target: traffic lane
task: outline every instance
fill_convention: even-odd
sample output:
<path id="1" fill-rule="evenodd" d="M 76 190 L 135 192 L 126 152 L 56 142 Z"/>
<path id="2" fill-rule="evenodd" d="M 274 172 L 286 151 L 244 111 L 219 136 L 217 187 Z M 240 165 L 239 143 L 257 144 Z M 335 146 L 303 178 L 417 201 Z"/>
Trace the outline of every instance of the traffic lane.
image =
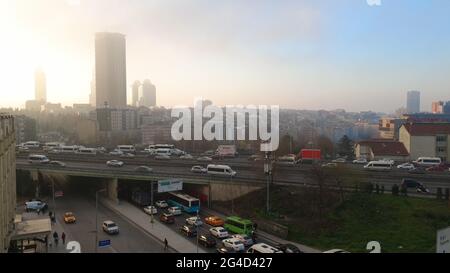
<path id="1" fill-rule="evenodd" d="M 99 204 L 98 215 L 98 240 L 111 240 L 111 247 L 97 249 L 99 253 L 113 253 L 117 252 L 124 253 L 150 252 L 157 253 L 162 252 L 163 248 L 160 242 L 151 237 L 114 212 Z M 75 224 L 63 224 L 65 231 L 66 229 L 69 237 L 81 243 L 82 251 L 90 253 L 95 252 L 95 220 L 96 216 L 95 209 L 95 200 L 78 195 L 68 195 L 60 199 L 57 199 L 56 206 L 57 217 L 63 222 L 63 214 L 68 211 L 73 212 L 77 219 Z M 113 220 L 119 227 L 121 232 L 117 235 L 109 235 L 103 232 L 101 224 L 106 220 Z"/>

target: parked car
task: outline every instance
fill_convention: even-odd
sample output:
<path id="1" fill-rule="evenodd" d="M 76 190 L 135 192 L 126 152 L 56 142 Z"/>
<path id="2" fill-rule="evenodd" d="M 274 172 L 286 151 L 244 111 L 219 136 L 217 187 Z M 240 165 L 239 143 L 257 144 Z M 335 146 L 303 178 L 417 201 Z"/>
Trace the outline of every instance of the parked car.
<path id="1" fill-rule="evenodd" d="M 156 206 L 162 209 L 163 208 L 167 208 L 169 206 L 167 202 L 163 200 L 159 200 L 161 201 L 157 201 L 155 204 Z"/>
<path id="2" fill-rule="evenodd" d="M 157 208 L 154 206 L 147 206 L 143 208 L 144 212 L 150 215 L 154 215 L 158 213 Z"/>
<path id="3" fill-rule="evenodd" d="M 184 234 L 189 237 L 193 237 L 197 235 L 197 231 L 195 227 L 193 226 L 187 225 L 183 225 L 180 229 L 180 231 Z"/>
<path id="4" fill-rule="evenodd" d="M 303 253 L 299 248 L 292 244 L 279 244 L 275 247 L 279 249 L 285 253 Z"/>
<path id="5" fill-rule="evenodd" d="M 153 169 L 147 166 L 139 166 L 134 169 L 136 172 L 143 173 L 152 173 L 153 171 Z"/>
<path id="6" fill-rule="evenodd" d="M 339 158 L 332 160 L 332 163 L 346 163 L 347 162 L 345 158 Z"/>
<path id="7" fill-rule="evenodd" d="M 407 162 L 409 163 L 404 163 L 397 166 L 397 169 L 406 170 L 411 170 L 415 168 L 414 164 Z"/>
<path id="8" fill-rule="evenodd" d="M 186 224 L 198 227 L 203 225 L 203 223 L 199 217 L 195 216 L 193 217 L 187 218 L 186 220 Z"/>
<path id="9" fill-rule="evenodd" d="M 235 238 L 230 238 L 222 240 L 223 245 L 226 247 L 233 248 L 235 251 L 240 252 L 244 251 L 245 249 L 245 247 L 243 243 L 239 239 Z"/>
<path id="10" fill-rule="evenodd" d="M 224 225 L 224 220 L 217 216 L 210 216 L 205 218 L 205 223 L 214 227 L 219 227 Z"/>
<path id="11" fill-rule="evenodd" d="M 48 207 L 48 205 L 44 202 L 40 200 L 33 200 L 31 201 L 25 202 L 25 208 L 27 212 L 32 211 L 39 211 L 46 210 Z"/>
<path id="12" fill-rule="evenodd" d="M 353 164 L 366 164 L 368 163 L 367 159 L 363 158 L 361 158 L 359 159 L 353 160 Z"/>
<path id="13" fill-rule="evenodd" d="M 66 167 L 66 164 L 60 161 L 50 161 L 49 164 L 53 166 L 60 167 Z"/>
<path id="14" fill-rule="evenodd" d="M 117 160 L 109 160 L 111 161 L 107 161 L 106 165 L 110 167 L 120 167 L 124 166 L 124 162 Z"/>
<path id="15" fill-rule="evenodd" d="M 240 240 L 244 245 L 246 247 L 250 246 L 254 244 L 254 242 L 251 236 L 244 234 L 235 234 L 230 236 L 232 237 L 230 238 L 234 238 Z"/>
<path id="16" fill-rule="evenodd" d="M 214 227 L 209 230 L 211 235 L 215 236 L 215 237 L 220 239 L 225 238 L 227 238 L 229 235 L 227 230 L 226 230 L 222 227 Z"/>
<path id="17" fill-rule="evenodd" d="M 182 213 L 181 209 L 178 207 L 170 207 L 169 209 L 168 207 L 168 212 L 175 216 L 181 215 Z"/>
<path id="18" fill-rule="evenodd" d="M 173 224 L 175 221 L 175 219 L 173 215 L 169 213 L 162 213 L 160 216 L 160 221 L 167 224 Z"/>
<path id="19" fill-rule="evenodd" d="M 119 232 L 119 228 L 115 222 L 108 220 L 103 222 L 102 227 L 103 231 L 111 235 L 120 233 Z"/>
<path id="20" fill-rule="evenodd" d="M 70 223 L 74 223 L 76 222 L 76 218 L 72 212 L 66 212 L 64 215 L 64 222 L 68 224 Z"/>
<path id="21" fill-rule="evenodd" d="M 400 188 L 403 189 L 414 188 L 419 193 L 429 193 L 429 190 L 421 183 L 415 180 L 411 179 L 403 179 Z"/>
<path id="22" fill-rule="evenodd" d="M 216 245 L 216 241 L 214 237 L 208 234 L 201 234 L 198 239 L 200 244 L 208 248 L 215 247 Z"/>
<path id="23" fill-rule="evenodd" d="M 194 166 L 191 168 L 191 172 L 196 173 L 206 173 L 207 171 L 207 169 L 201 166 Z"/>
<path id="24" fill-rule="evenodd" d="M 202 162 L 211 162 L 213 159 L 210 157 L 206 156 L 202 156 L 200 157 L 199 158 L 198 156 L 197 161 Z"/>

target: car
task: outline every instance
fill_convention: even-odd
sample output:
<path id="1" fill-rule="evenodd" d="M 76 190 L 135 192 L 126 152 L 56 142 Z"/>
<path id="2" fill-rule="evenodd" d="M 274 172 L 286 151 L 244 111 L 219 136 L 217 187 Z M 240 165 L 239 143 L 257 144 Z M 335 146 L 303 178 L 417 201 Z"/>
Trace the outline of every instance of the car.
<path id="1" fill-rule="evenodd" d="M 224 225 L 224 220 L 217 216 L 209 216 L 204 219 L 207 224 L 212 226 L 215 227 L 220 227 Z"/>
<path id="2" fill-rule="evenodd" d="M 135 155 L 130 153 L 124 153 L 120 155 L 120 157 L 125 158 L 135 158 Z"/>
<path id="3" fill-rule="evenodd" d="M 361 158 L 359 159 L 353 160 L 353 164 L 366 164 L 368 163 L 367 159 L 363 158 Z"/>
<path id="4" fill-rule="evenodd" d="M 25 202 L 25 208 L 27 212 L 32 211 L 39 211 L 46 210 L 48 207 L 47 203 L 44 202 L 40 200 L 35 200 L 31 201 Z"/>
<path id="5" fill-rule="evenodd" d="M 221 239 L 229 237 L 228 231 L 226 230 L 222 227 L 214 227 L 209 230 L 210 234 L 217 238 Z"/>
<path id="6" fill-rule="evenodd" d="M 408 163 L 404 163 L 397 166 L 397 169 L 404 170 L 411 170 L 415 168 L 414 164 L 407 162 Z"/>
<path id="7" fill-rule="evenodd" d="M 426 169 L 423 167 L 416 167 L 407 171 L 409 172 L 407 173 L 414 174 L 426 174 Z"/>
<path id="8" fill-rule="evenodd" d="M 109 160 L 111 161 L 107 161 L 106 165 L 110 167 L 120 167 L 124 166 L 124 162 L 117 160 Z"/>
<path id="9" fill-rule="evenodd" d="M 156 155 L 154 158 L 154 159 L 159 160 L 169 160 L 172 158 L 168 155 Z"/>
<path id="10" fill-rule="evenodd" d="M 180 208 L 178 207 L 170 207 L 169 209 L 168 207 L 168 212 L 173 215 L 176 216 L 181 215 L 182 213 Z"/>
<path id="11" fill-rule="evenodd" d="M 240 240 L 236 238 L 230 238 L 222 240 L 223 246 L 226 247 L 233 248 L 235 251 L 240 252 L 244 251 L 245 249 L 245 247 L 241 240 Z"/>
<path id="12" fill-rule="evenodd" d="M 202 155 L 203 156 L 212 156 L 217 152 L 213 150 L 207 150 L 209 151 L 205 151 Z"/>
<path id="13" fill-rule="evenodd" d="M 179 149 L 175 148 L 171 150 L 171 154 L 176 156 L 180 156 L 185 155 L 185 152 Z"/>
<path id="14" fill-rule="evenodd" d="M 345 158 L 339 158 L 332 160 L 332 163 L 346 163 L 347 162 Z"/>
<path id="15" fill-rule="evenodd" d="M 429 190 L 421 183 L 415 180 L 411 179 L 403 179 L 400 188 L 403 189 L 414 188 L 419 193 L 429 193 Z"/>
<path id="16" fill-rule="evenodd" d="M 173 224 L 175 221 L 174 215 L 173 215 L 169 213 L 162 213 L 159 218 L 161 222 L 168 224 Z"/>
<path id="17" fill-rule="evenodd" d="M 214 160 L 210 157 L 206 156 L 202 156 L 200 157 L 199 158 L 198 156 L 197 161 L 202 162 L 210 162 Z"/>
<path id="18" fill-rule="evenodd" d="M 207 171 L 207 169 L 201 166 L 194 166 L 191 168 L 191 172 L 194 173 L 206 173 Z"/>
<path id="19" fill-rule="evenodd" d="M 189 237 L 192 237 L 197 236 L 197 232 L 196 227 L 188 225 L 183 225 L 180 229 L 180 231 L 184 234 Z"/>
<path id="20" fill-rule="evenodd" d="M 147 206 L 143 208 L 143 209 L 145 213 L 150 215 L 154 215 L 158 213 L 157 208 L 154 206 Z"/>
<path id="21" fill-rule="evenodd" d="M 116 156 L 120 156 L 124 154 L 122 151 L 116 149 L 116 150 L 111 151 L 109 154 L 110 155 Z"/>
<path id="22" fill-rule="evenodd" d="M 195 216 L 193 217 L 187 218 L 186 220 L 186 224 L 198 227 L 203 225 L 203 223 L 200 219 L 199 217 Z"/>
<path id="23" fill-rule="evenodd" d="M 251 236 L 244 234 L 235 234 L 231 235 L 231 238 L 235 238 L 241 241 L 244 245 L 246 247 L 250 246 L 254 244 L 254 242 Z"/>
<path id="24" fill-rule="evenodd" d="M 178 158 L 180 159 L 185 160 L 193 160 L 194 158 L 193 156 L 189 154 L 184 154 L 186 155 L 182 155 Z"/>
<path id="25" fill-rule="evenodd" d="M 320 165 L 324 168 L 336 168 L 338 166 L 337 163 L 327 163 Z"/>
<path id="26" fill-rule="evenodd" d="M 279 249 L 285 253 L 303 253 L 297 246 L 287 243 L 289 244 L 279 244 L 275 247 Z"/>
<path id="27" fill-rule="evenodd" d="M 337 249 L 333 249 L 325 251 L 322 253 L 351 253 L 347 251 L 346 250 L 338 249 Z"/>
<path id="28" fill-rule="evenodd" d="M 153 169 L 147 166 L 139 166 L 135 168 L 134 171 L 141 173 L 153 173 Z"/>
<path id="29" fill-rule="evenodd" d="M 74 223 L 76 222 L 76 218 L 72 212 L 66 212 L 64 215 L 64 222 L 68 224 L 70 223 Z"/>
<path id="30" fill-rule="evenodd" d="M 248 160 L 251 161 L 260 161 L 264 160 L 264 157 L 261 155 L 252 155 L 248 157 Z"/>
<path id="31" fill-rule="evenodd" d="M 117 224 L 110 220 L 106 220 L 108 221 L 104 221 L 102 225 L 102 228 L 104 232 L 111 235 L 118 234 L 119 232 L 119 226 L 118 228 Z"/>
<path id="32" fill-rule="evenodd" d="M 50 161 L 49 164 L 57 167 L 66 167 L 66 164 L 60 161 Z"/>
<path id="33" fill-rule="evenodd" d="M 226 254 L 230 253 L 234 253 L 238 252 L 236 251 L 232 248 L 223 246 L 221 247 L 220 247 L 216 249 L 217 253 L 221 253 Z"/>
<path id="34" fill-rule="evenodd" d="M 216 241 L 214 237 L 209 234 L 201 234 L 198 238 L 198 243 L 208 248 L 215 247 L 216 245 Z"/>
<path id="35" fill-rule="evenodd" d="M 167 208 L 169 206 L 167 202 L 162 200 L 158 201 L 154 204 L 158 207 L 161 208 Z"/>

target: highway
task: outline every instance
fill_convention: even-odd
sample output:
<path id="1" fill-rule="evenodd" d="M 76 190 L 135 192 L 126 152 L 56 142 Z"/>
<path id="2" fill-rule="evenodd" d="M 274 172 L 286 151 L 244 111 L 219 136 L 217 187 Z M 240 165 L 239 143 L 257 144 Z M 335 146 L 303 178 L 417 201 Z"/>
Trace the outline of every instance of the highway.
<path id="1" fill-rule="evenodd" d="M 230 166 L 237 172 L 237 176 L 233 178 L 223 177 L 216 177 L 203 174 L 195 174 L 190 171 L 191 167 L 195 165 L 200 165 L 205 166 L 210 163 L 199 162 L 192 160 L 180 160 L 174 159 L 166 161 L 156 160 L 147 157 L 137 156 L 134 158 L 123 158 L 105 155 L 99 156 L 52 154 L 48 156 L 52 160 L 60 160 L 68 165 L 64 168 L 40 165 L 39 168 L 44 169 L 60 169 L 60 172 L 72 170 L 83 170 L 93 172 L 104 172 L 110 174 L 122 174 L 137 175 L 134 170 L 137 166 L 144 165 L 151 167 L 154 171 L 152 174 L 144 175 L 145 180 L 152 177 L 165 178 L 182 178 L 194 180 L 203 180 L 211 182 L 226 181 L 237 183 L 266 184 L 267 179 L 264 174 L 262 162 L 250 162 L 243 158 L 220 160 L 211 162 L 214 164 L 225 164 Z M 395 169 L 389 172 L 372 172 L 364 170 L 361 165 L 346 164 L 352 172 L 352 174 L 357 176 L 370 182 L 385 186 L 385 190 L 389 191 L 393 184 L 400 184 L 403 178 L 411 178 L 420 181 L 434 193 L 438 187 L 446 188 L 450 186 L 450 172 L 422 174 L 410 174 L 402 170 Z M 315 186 L 316 182 L 311 176 L 311 165 L 300 165 L 296 166 L 278 166 L 274 174 L 273 183 L 283 185 L 298 185 L 302 186 L 309 185 Z M 117 159 L 125 162 L 125 166 L 118 168 L 113 168 L 106 166 L 106 160 Z M 17 168 L 32 168 L 28 162 L 25 155 L 17 157 Z"/>

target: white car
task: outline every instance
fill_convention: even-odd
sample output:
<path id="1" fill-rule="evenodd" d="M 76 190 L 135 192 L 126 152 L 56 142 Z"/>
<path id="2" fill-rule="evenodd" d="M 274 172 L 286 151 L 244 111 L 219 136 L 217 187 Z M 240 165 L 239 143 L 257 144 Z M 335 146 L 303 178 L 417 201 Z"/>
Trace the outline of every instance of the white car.
<path id="1" fill-rule="evenodd" d="M 205 156 L 201 156 L 203 157 L 199 157 L 198 156 L 197 161 L 202 162 L 211 162 L 213 159 L 211 157 Z"/>
<path id="2" fill-rule="evenodd" d="M 202 167 L 203 166 L 194 166 L 191 168 L 191 172 L 194 173 L 206 173 L 207 171 L 207 169 Z"/>
<path id="3" fill-rule="evenodd" d="M 246 247 L 250 246 L 254 244 L 254 242 L 251 236 L 244 234 L 234 234 L 230 236 L 232 237 L 230 238 L 234 238 L 240 240 Z"/>
<path id="4" fill-rule="evenodd" d="M 353 164 L 366 164 L 368 163 L 367 159 L 363 158 L 359 159 L 357 159 L 353 161 Z"/>
<path id="5" fill-rule="evenodd" d="M 338 158 L 334 160 L 332 160 L 332 163 L 346 163 L 346 159 L 344 158 Z"/>
<path id="6" fill-rule="evenodd" d="M 107 220 L 108 221 L 104 221 L 102 227 L 103 231 L 111 235 L 114 234 L 118 234 L 119 232 L 119 228 L 113 221 Z"/>
<path id="7" fill-rule="evenodd" d="M 144 207 L 144 212 L 150 215 L 154 215 L 158 213 L 157 208 L 154 206 L 148 206 Z"/>
<path id="8" fill-rule="evenodd" d="M 167 202 L 162 200 L 161 201 L 157 201 L 155 204 L 157 207 L 162 208 L 167 208 L 169 206 Z"/>
<path id="9" fill-rule="evenodd" d="M 203 225 L 203 223 L 200 219 L 200 218 L 195 216 L 193 217 L 187 218 L 186 220 L 186 224 L 198 227 Z"/>
<path id="10" fill-rule="evenodd" d="M 413 170 L 415 168 L 414 164 L 410 163 L 404 163 L 399 165 L 398 164 L 397 169 L 406 170 Z"/>
<path id="11" fill-rule="evenodd" d="M 223 245 L 226 247 L 231 248 L 238 252 L 244 251 L 245 249 L 245 247 L 243 243 L 239 239 L 235 238 L 230 238 L 222 241 Z"/>
<path id="12" fill-rule="evenodd" d="M 112 150 L 109 154 L 109 155 L 122 156 L 124 153 L 122 151 L 118 150 L 114 150 L 113 152 Z"/>
<path id="13" fill-rule="evenodd" d="M 185 152 L 179 149 L 176 148 L 171 150 L 171 154 L 177 156 L 181 156 L 185 154 Z"/>
<path id="14" fill-rule="evenodd" d="M 189 154 L 187 154 L 180 156 L 179 159 L 186 160 L 193 160 L 194 158 L 193 156 Z"/>
<path id="15" fill-rule="evenodd" d="M 211 235 L 215 236 L 217 238 L 225 238 L 229 237 L 228 231 L 223 228 L 224 227 L 214 227 L 216 228 L 212 228 L 209 230 Z"/>
<path id="16" fill-rule="evenodd" d="M 178 207 L 170 207 L 169 209 L 168 207 L 168 212 L 175 216 L 181 215 L 182 213 L 180 208 Z"/>
<path id="17" fill-rule="evenodd" d="M 106 165 L 112 167 L 121 167 L 125 164 L 121 161 L 117 160 L 109 160 L 111 161 L 107 161 Z"/>

